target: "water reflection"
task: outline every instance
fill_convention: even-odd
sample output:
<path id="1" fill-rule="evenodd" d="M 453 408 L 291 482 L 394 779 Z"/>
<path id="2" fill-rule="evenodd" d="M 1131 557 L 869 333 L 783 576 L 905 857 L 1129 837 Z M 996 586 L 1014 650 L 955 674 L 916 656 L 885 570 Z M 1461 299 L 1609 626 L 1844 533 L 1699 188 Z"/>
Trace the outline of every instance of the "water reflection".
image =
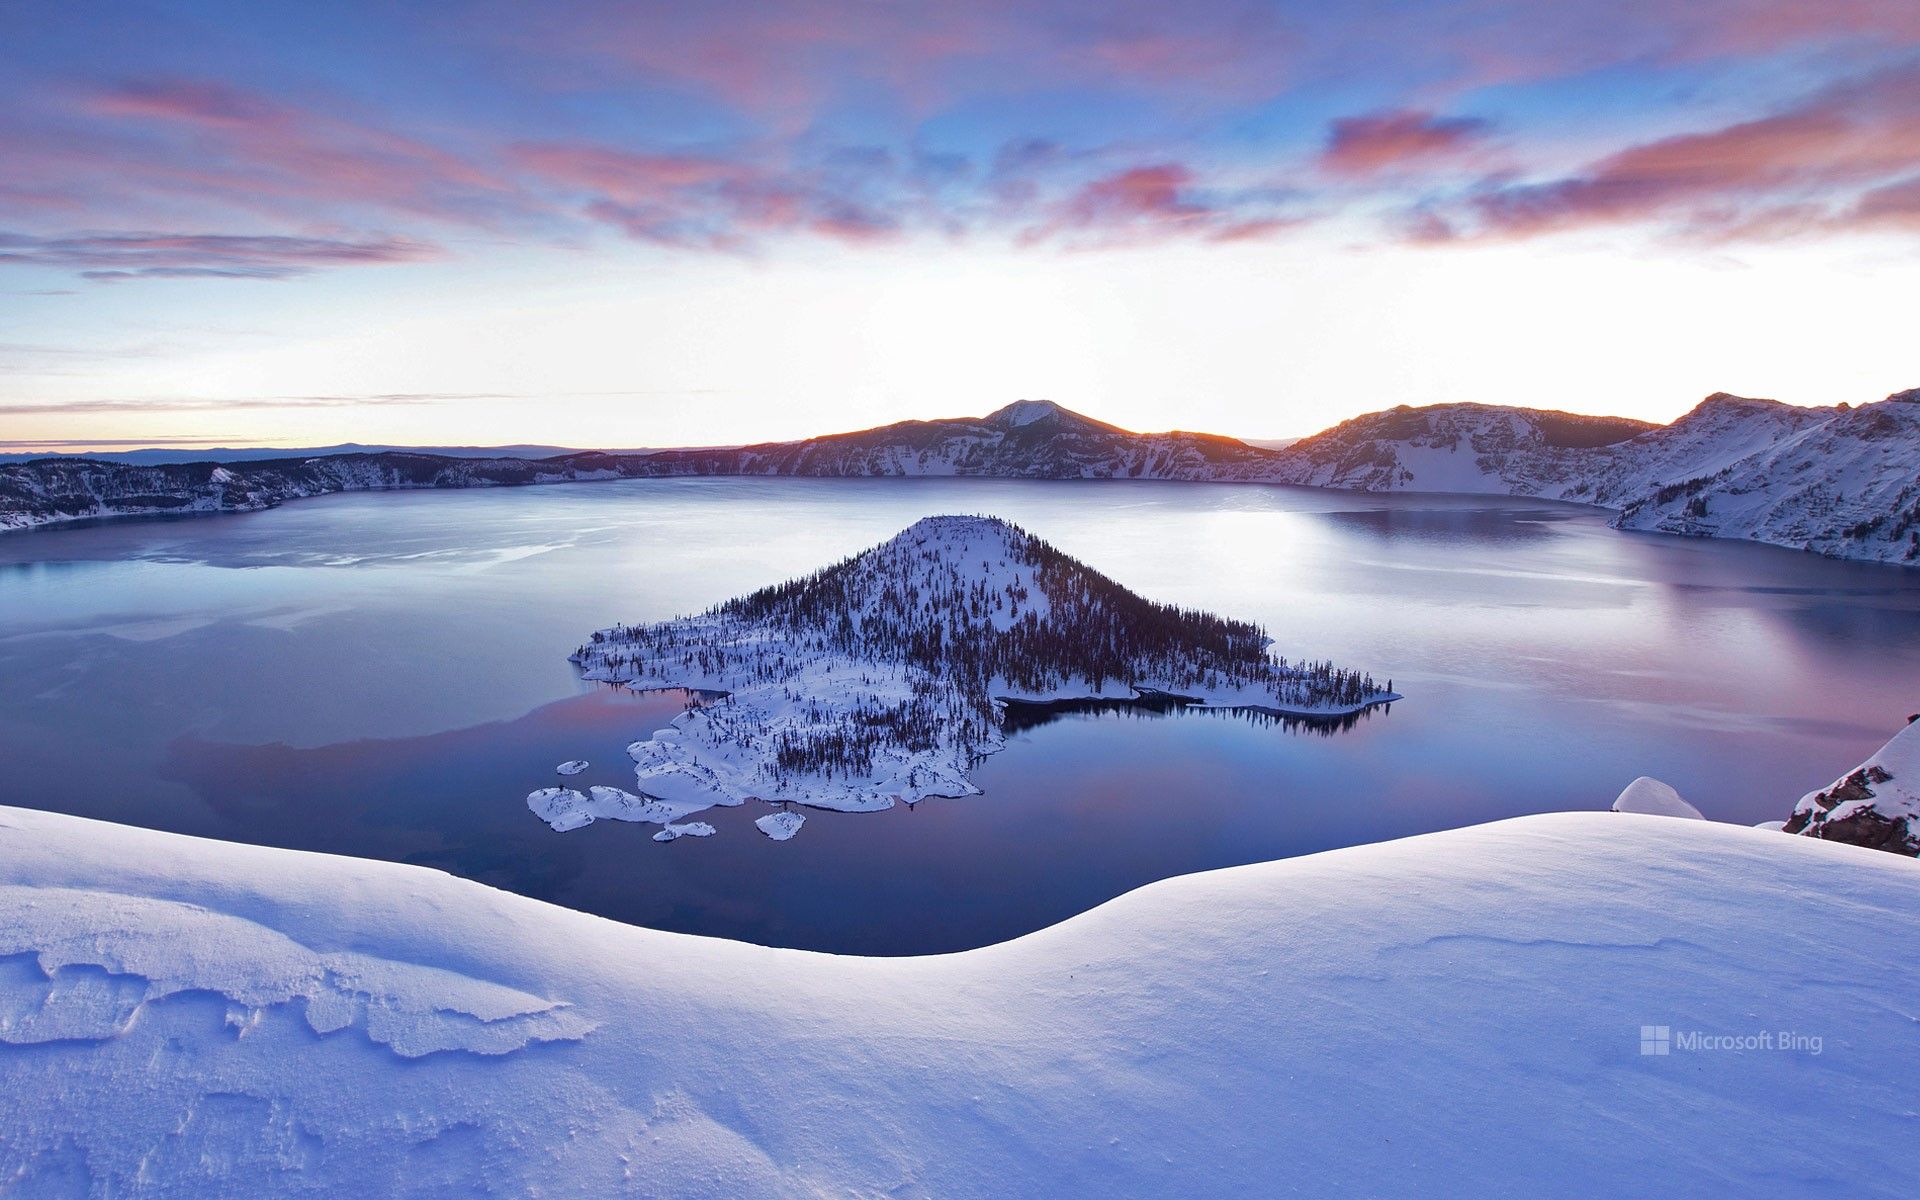
<path id="1" fill-rule="evenodd" d="M 1351 713 L 1317 716 L 1289 714 L 1258 708 L 1213 708 L 1162 695 L 1147 695 L 1136 698 L 1035 701 L 1001 698 L 1003 725 L 1009 736 L 1037 729 L 1072 716 L 1102 715 L 1123 719 L 1157 720 L 1170 717 L 1215 718 L 1246 721 L 1256 726 L 1326 736 L 1345 732 L 1377 714 L 1384 717 L 1392 711 L 1391 701 Z"/>

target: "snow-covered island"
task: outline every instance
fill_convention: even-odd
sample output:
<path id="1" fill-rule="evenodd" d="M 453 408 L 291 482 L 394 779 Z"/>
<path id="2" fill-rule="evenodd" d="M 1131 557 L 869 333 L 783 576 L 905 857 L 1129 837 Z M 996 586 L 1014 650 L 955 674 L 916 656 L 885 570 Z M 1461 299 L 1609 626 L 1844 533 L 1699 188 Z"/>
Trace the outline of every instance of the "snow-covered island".
<path id="1" fill-rule="evenodd" d="M 1144 599 L 1012 524 L 992 517 L 927 517 L 885 543 L 807 577 L 767 588 L 687 618 L 601 630 L 573 656 L 586 677 L 634 688 L 685 688 L 715 695 L 630 749 L 643 798 L 606 788 L 589 797 L 568 789 L 543 789 L 528 798 L 533 810 L 561 830 L 601 817 L 666 822 L 713 805 L 736 805 L 753 798 L 844 811 L 873 811 L 930 797 L 977 794 L 967 772 L 978 759 L 1003 747 L 1001 702 L 1173 696 L 1197 705 L 1255 709 L 1308 718 L 1348 715 L 1399 698 L 1362 671 L 1277 657 L 1259 626 Z M 779 839 L 799 827 L 782 823 L 762 830 Z"/>

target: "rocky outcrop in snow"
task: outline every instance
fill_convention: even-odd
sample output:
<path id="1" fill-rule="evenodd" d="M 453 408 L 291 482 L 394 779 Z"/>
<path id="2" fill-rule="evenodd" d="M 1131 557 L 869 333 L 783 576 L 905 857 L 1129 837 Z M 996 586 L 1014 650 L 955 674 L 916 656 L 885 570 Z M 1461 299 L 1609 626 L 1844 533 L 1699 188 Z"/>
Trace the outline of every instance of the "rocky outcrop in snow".
<path id="1" fill-rule="evenodd" d="M 685 688 L 720 694 L 631 748 L 642 793 L 687 811 L 756 798 L 847 811 L 872 811 L 930 796 L 974 795 L 968 772 L 978 758 L 1002 748 L 1001 699 L 1070 700 L 1163 693 L 1213 706 L 1252 708 L 1308 717 L 1346 715 L 1398 698 L 1362 673 L 1274 657 L 1259 627 L 1144 600 L 1009 523 L 994 518 L 945 516 L 924 519 L 886 543 L 810 576 L 724 603 L 696 617 L 601 630 L 573 656 L 587 678 L 639 688 Z M 561 789 L 542 789 L 528 803 L 557 829 L 571 828 L 599 816 L 651 820 Z"/>
<path id="2" fill-rule="evenodd" d="M 1783 828 L 1785 832 L 1879 849 L 1910 856 L 1920 856 L 1920 717 L 1915 718 L 1877 753 L 1833 783 L 1800 799 Z"/>

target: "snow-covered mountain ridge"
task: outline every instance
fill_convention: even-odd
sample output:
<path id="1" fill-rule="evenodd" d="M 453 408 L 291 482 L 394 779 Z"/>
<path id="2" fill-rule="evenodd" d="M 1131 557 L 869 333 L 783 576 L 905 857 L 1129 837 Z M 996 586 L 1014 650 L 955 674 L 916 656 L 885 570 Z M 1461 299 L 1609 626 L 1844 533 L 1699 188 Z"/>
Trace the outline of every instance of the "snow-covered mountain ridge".
<path id="1" fill-rule="evenodd" d="M 767 588 L 675 621 L 601 629 L 573 655 L 586 677 L 636 688 L 686 688 L 724 694 L 685 712 L 668 728 L 630 746 L 641 796 L 605 787 L 590 794 L 549 786 L 528 797 L 531 808 L 559 830 L 607 817 L 659 823 L 667 834 L 681 818 L 713 805 L 760 800 L 850 811 L 874 811 L 932 796 L 975 795 L 968 773 L 978 759 L 1004 746 L 999 701 L 1177 696 L 1210 706 L 1249 708 L 1302 717 L 1337 717 L 1399 698 L 1363 673 L 1273 656 L 1266 632 L 1254 625 L 1146 600 L 1006 521 L 988 517 L 940 516 L 923 519 L 889 541 L 801 579 Z"/>
<path id="2" fill-rule="evenodd" d="M 1435 491 L 1535 496 L 1612 508 L 1619 528 L 1761 541 L 1839 557 L 1920 564 L 1920 388 L 1857 407 L 1807 408 L 1716 393 L 1671 425 L 1481 404 L 1448 404 L 1371 413 L 1278 449 L 1196 432 L 1132 433 L 1042 401 L 1019 401 L 985 417 L 908 422 L 792 442 L 627 454 L 583 452 L 542 459 L 445 457 L 397 452 L 223 464 L 201 463 L 138 467 L 68 458 L 0 465 L 0 529 L 141 513 L 249 510 L 332 491 L 402 487 L 460 487 L 685 475 L 944 476 L 1075 479 L 1115 478 L 1278 483 L 1366 491 Z"/>
<path id="3" fill-rule="evenodd" d="M 1279 452 L 1286 462 L 1265 477 L 1275 481 L 1369 491 L 1431 491 L 1522 495 L 1585 503 L 1616 510 L 1615 527 L 1695 536 L 1739 538 L 1819 552 L 1828 556 L 1920 564 L 1920 388 L 1867 405 L 1808 408 L 1717 393 L 1668 426 L 1483 405 L 1449 405 L 1397 410 L 1357 418 Z"/>
<path id="4" fill-rule="evenodd" d="M 913 1197 L 1273 1195 L 1468 1196 L 1910 1197 L 1920 1182 L 1911 1157 L 1913 997 L 1920 992 L 1920 873 L 1894 856 L 1709 822 L 1603 813 L 1540 816 L 1159 882 L 1035 935 L 964 954 L 878 961 L 772 949 L 628 927 L 409 866 L 202 840 L 47 813 L 0 807 L 0 1192 L 26 1196 L 440 1196 Z M 1749 1039 L 1765 1033 L 1770 1049 L 1689 1051 L 1688 1035 Z M 1810 1114 L 1841 1114 L 1845 1140 L 1793 1136 Z"/>

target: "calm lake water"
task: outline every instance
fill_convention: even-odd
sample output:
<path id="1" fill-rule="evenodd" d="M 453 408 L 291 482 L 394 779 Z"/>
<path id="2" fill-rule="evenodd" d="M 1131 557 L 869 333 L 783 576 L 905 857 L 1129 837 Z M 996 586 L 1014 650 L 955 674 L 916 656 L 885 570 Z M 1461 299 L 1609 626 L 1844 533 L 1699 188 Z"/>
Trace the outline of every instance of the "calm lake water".
<path id="1" fill-rule="evenodd" d="M 1663 777 L 1711 817 L 1748 823 L 1784 817 L 1795 798 L 1865 757 L 1920 704 L 1920 571 L 1839 563 L 1770 548 L 1616 533 L 1592 509 L 1483 497 L 1365 496 L 1276 487 L 1110 482 L 698 479 L 330 497 L 245 516 L 124 522 L 0 537 L 0 801 L 216 837 L 422 863 L 622 921 L 777 944 L 879 955 L 983 945 L 1048 925 L 1155 879 L 1534 812 L 1603 807 L 1637 774 Z M 1327 657 L 1392 681 L 1407 699 L 1335 733 L 1217 714 L 1081 713 L 1025 728 L 975 772 L 986 794 L 864 815 L 811 812 L 798 838 L 775 844 L 751 827 L 763 805 L 709 812 L 717 837 L 653 843 L 653 827 L 606 822 L 558 835 L 527 812 L 523 797 L 570 757 L 593 762 L 573 783 L 634 786 L 623 747 L 673 716 L 679 697 L 615 692 L 577 680 L 566 655 L 596 627 L 669 617 L 826 564 L 942 511 L 1006 516 L 1144 595 L 1265 623 L 1286 655 Z"/>

